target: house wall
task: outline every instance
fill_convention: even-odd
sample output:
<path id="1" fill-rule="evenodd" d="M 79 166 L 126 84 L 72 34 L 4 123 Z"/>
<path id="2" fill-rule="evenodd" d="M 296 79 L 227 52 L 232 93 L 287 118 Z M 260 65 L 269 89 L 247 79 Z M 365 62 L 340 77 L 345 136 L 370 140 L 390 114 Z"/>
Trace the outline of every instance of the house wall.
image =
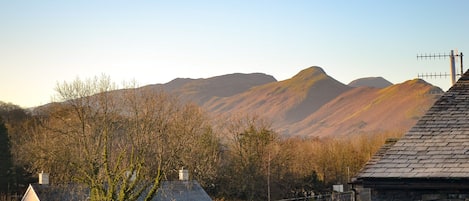
<path id="1" fill-rule="evenodd" d="M 421 189 L 400 189 L 370 188 L 364 188 L 360 185 L 356 185 L 353 189 L 355 192 L 355 201 L 437 201 L 464 201 L 469 200 L 469 189 L 448 189 L 427 189 L 429 190 Z"/>
<path id="2" fill-rule="evenodd" d="M 22 200 L 23 201 L 39 201 L 41 200 L 37 199 L 37 197 L 33 195 L 29 194 L 27 195 L 25 195 Z"/>
<path id="3" fill-rule="evenodd" d="M 29 186 L 23 197 L 21 201 L 40 201 L 37 196 L 32 187 L 30 186 Z"/>
<path id="4" fill-rule="evenodd" d="M 435 200 L 442 201 L 464 201 L 469 199 L 469 191 L 449 190 L 413 190 L 409 189 L 403 190 L 394 189 L 396 190 L 384 189 L 370 189 L 370 200 L 373 201 L 437 201 Z"/>

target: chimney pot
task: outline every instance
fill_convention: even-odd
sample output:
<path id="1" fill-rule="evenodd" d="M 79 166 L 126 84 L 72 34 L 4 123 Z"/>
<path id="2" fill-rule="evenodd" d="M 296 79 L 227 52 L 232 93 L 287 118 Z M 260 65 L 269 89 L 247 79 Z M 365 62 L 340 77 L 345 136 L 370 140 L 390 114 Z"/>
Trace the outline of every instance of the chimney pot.
<path id="1" fill-rule="evenodd" d="M 184 181 L 188 181 L 189 179 L 189 174 L 188 170 L 187 170 L 183 168 L 182 167 L 180 171 L 179 169 L 179 180 Z"/>
<path id="2" fill-rule="evenodd" d="M 49 183 L 49 175 L 48 173 L 44 173 L 43 170 L 40 174 L 39 172 L 39 184 L 44 185 L 48 185 Z"/>

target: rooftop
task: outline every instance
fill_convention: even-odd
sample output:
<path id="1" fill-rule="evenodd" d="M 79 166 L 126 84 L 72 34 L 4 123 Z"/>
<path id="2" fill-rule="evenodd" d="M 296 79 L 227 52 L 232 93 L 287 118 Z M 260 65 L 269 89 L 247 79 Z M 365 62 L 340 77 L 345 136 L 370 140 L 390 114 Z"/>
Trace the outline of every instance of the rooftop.
<path id="1" fill-rule="evenodd" d="M 369 161 L 355 179 L 372 178 L 426 178 L 443 178 L 447 179 L 462 178 L 469 178 L 469 71 L 467 71 L 446 93 L 442 95 L 420 120 L 399 140 L 393 144 L 388 143 Z"/>
<path id="2" fill-rule="evenodd" d="M 195 200 L 200 201 L 210 201 L 212 200 L 200 185 L 197 181 L 193 180 L 194 181 L 182 181 L 166 181 L 162 183 L 162 185 L 158 191 L 157 195 L 155 197 L 156 200 L 161 201 L 171 201 L 175 200 L 182 201 L 191 201 Z"/>

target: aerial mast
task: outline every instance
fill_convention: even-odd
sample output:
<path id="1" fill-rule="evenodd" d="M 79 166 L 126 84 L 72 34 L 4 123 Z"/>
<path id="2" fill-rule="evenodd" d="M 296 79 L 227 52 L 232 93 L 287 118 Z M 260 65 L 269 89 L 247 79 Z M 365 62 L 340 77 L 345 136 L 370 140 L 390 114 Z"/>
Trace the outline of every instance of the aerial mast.
<path id="1" fill-rule="evenodd" d="M 450 58 L 450 74 L 445 73 L 443 74 L 429 73 L 431 74 L 425 73 L 427 74 L 418 74 L 418 78 L 435 77 L 440 77 L 445 76 L 443 77 L 450 76 L 451 78 L 451 86 L 452 84 L 453 86 L 456 81 L 456 75 L 461 75 L 464 73 L 463 70 L 463 55 L 462 51 L 459 55 L 456 49 L 456 54 L 454 50 L 451 50 L 449 54 L 432 54 L 426 55 L 428 54 L 422 55 L 417 55 L 417 59 L 427 59 L 446 58 Z M 460 74 L 456 74 L 456 66 L 455 62 L 456 58 L 459 58 L 460 62 Z"/>

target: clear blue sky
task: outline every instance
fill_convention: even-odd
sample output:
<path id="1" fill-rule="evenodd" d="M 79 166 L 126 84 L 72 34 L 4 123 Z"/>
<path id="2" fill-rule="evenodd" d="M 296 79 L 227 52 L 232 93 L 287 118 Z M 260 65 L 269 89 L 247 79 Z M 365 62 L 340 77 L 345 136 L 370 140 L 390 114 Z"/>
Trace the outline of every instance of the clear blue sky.
<path id="1" fill-rule="evenodd" d="M 116 82 L 135 80 L 142 85 L 168 82 L 177 77 L 202 78 L 238 72 L 244 73 L 261 72 L 272 75 L 278 80 L 288 79 L 303 69 L 312 66 L 321 66 L 329 75 L 346 84 L 359 77 L 382 76 L 395 84 L 416 78 L 418 73 L 449 72 L 449 60 L 416 60 L 417 53 L 447 53 L 452 49 L 469 54 L 469 1 L 459 0 L 446 1 L 440 0 L 337 1 L 289 0 L 206 1 L 202 0 L 187 1 L 93 0 L 65 1 L 53 0 L 0 0 L 0 100 L 26 107 L 36 106 L 50 102 L 57 82 L 71 81 L 78 77 L 84 79 L 107 73 Z M 428 79 L 426 80 L 446 90 L 451 82 L 447 79 Z"/>

